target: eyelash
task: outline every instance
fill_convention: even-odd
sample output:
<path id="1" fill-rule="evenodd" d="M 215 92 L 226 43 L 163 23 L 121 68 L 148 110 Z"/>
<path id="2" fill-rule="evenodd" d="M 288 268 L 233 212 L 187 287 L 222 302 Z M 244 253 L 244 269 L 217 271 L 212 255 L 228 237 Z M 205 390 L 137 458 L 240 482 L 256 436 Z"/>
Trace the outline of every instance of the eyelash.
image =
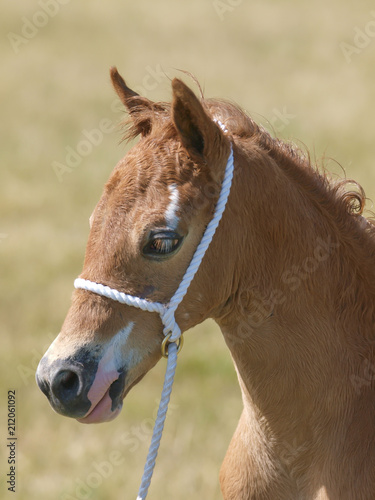
<path id="1" fill-rule="evenodd" d="M 179 247 L 182 241 L 181 237 L 175 233 L 167 233 L 154 234 L 149 240 L 143 249 L 144 256 L 160 258 L 169 256 L 175 252 Z"/>
<path id="2" fill-rule="evenodd" d="M 149 249 L 154 252 L 160 254 L 166 254 L 170 253 L 175 250 L 178 246 L 179 242 L 179 239 L 178 239 L 177 239 L 155 238 L 149 245 Z"/>

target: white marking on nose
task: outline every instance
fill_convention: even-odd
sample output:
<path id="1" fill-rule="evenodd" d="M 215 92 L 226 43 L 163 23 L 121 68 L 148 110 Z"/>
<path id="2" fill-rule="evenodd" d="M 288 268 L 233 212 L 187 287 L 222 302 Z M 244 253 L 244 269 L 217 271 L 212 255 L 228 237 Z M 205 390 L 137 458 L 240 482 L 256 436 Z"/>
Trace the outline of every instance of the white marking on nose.
<path id="1" fill-rule="evenodd" d="M 172 184 L 168 186 L 169 196 L 170 202 L 168 206 L 165 214 L 165 218 L 168 226 L 172 229 L 176 229 L 178 225 L 179 218 L 176 214 L 179 208 L 178 201 L 179 203 L 179 193 L 176 184 Z"/>
<path id="2" fill-rule="evenodd" d="M 120 369 L 123 365 L 122 350 L 126 343 L 132 331 L 134 326 L 134 322 L 128 322 L 127 326 L 118 331 L 115 335 L 109 342 L 106 349 L 105 353 L 102 359 L 105 359 L 105 362 L 108 363 L 107 370 L 116 369 Z"/>
<path id="3" fill-rule="evenodd" d="M 110 342 L 113 343 L 115 348 L 119 348 L 125 344 L 134 326 L 134 322 L 129 322 L 127 326 L 123 328 L 112 338 Z"/>

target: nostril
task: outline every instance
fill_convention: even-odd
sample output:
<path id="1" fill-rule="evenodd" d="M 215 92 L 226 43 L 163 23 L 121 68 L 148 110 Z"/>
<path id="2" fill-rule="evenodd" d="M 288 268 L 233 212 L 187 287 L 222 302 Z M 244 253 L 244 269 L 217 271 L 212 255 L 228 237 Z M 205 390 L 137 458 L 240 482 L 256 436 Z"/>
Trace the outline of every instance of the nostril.
<path id="1" fill-rule="evenodd" d="M 81 386 L 80 377 L 75 371 L 71 370 L 64 369 L 57 372 L 54 377 L 51 386 L 52 392 L 55 397 L 63 403 L 69 402 L 76 398 L 79 395 Z"/>
<path id="2" fill-rule="evenodd" d="M 71 371 L 63 371 L 65 372 L 61 374 L 60 382 L 63 389 L 67 391 L 70 391 L 78 389 L 79 384 L 79 380 L 77 374 Z"/>
<path id="3" fill-rule="evenodd" d="M 54 359 L 50 360 L 47 355 L 43 357 L 38 366 L 36 373 L 36 381 L 38 385 L 47 397 L 51 405 L 56 412 L 69 417 L 80 418 L 87 414 L 91 406 L 91 402 L 88 398 L 89 391 L 97 371 L 97 361 L 92 361 L 89 353 L 84 349 L 75 353 L 74 357 Z"/>

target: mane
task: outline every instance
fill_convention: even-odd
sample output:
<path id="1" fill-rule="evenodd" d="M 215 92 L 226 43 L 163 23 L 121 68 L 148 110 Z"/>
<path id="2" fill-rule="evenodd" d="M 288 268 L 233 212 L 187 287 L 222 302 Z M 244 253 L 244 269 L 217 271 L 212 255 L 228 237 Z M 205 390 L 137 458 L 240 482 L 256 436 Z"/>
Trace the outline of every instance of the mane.
<path id="1" fill-rule="evenodd" d="M 223 123 L 236 143 L 240 145 L 250 141 L 255 144 L 273 159 L 293 181 L 299 183 L 304 190 L 313 197 L 317 203 L 331 213 L 340 225 L 359 226 L 360 230 L 370 234 L 373 241 L 375 253 L 375 229 L 374 218 L 371 212 L 367 218 L 362 216 L 366 205 L 366 198 L 365 191 L 359 183 L 351 179 L 334 179 L 324 165 L 320 166 L 312 163 L 310 154 L 294 144 L 272 136 L 265 128 L 258 124 L 236 104 L 223 99 L 206 99 L 202 97 L 201 101 L 208 114 Z M 122 123 L 125 130 L 124 140 L 128 141 L 137 137 L 142 126 L 148 121 L 152 124 L 150 134 L 164 141 L 173 140 L 178 140 L 178 135 L 171 119 L 171 104 L 164 102 L 156 102 L 147 107 L 141 106 L 133 111 L 131 117 Z"/>
<path id="2" fill-rule="evenodd" d="M 232 135 L 244 140 L 249 139 L 256 142 L 258 146 L 268 153 L 289 176 L 316 195 L 320 194 L 322 203 L 326 204 L 328 200 L 336 204 L 338 210 L 352 216 L 362 216 L 366 203 L 365 191 L 359 183 L 351 179 L 334 179 L 324 166 L 320 167 L 311 162 L 310 154 L 292 143 L 274 137 L 263 127 L 259 125 L 239 107 L 235 104 L 220 100 L 206 100 L 206 105 L 212 115 L 223 123 Z M 372 219 L 367 220 L 373 226 Z"/>

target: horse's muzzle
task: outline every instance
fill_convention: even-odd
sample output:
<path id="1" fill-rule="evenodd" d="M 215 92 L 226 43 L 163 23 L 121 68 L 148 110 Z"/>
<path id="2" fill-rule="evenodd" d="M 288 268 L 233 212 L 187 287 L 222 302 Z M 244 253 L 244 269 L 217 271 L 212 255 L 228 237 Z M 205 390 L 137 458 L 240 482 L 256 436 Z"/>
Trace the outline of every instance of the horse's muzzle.
<path id="1" fill-rule="evenodd" d="M 54 350 L 50 348 L 39 363 L 36 374 L 36 380 L 39 387 L 47 397 L 51 405 L 56 412 L 69 417 L 75 418 L 84 423 L 102 422 L 111 420 L 117 416 L 121 410 L 127 372 L 125 368 L 115 367 L 111 362 L 112 354 L 105 356 L 106 349 L 96 345 L 90 348 L 82 347 L 68 357 L 64 358 L 56 357 Z"/>
<path id="2" fill-rule="evenodd" d="M 89 390 L 95 378 L 99 362 L 90 360 L 87 353 L 82 352 L 70 359 L 56 359 L 50 363 L 47 353 L 42 359 L 39 364 L 36 374 L 36 380 L 38 385 L 41 390 L 47 397 L 51 405 L 56 412 L 68 417 L 79 418 L 83 417 L 89 412 L 91 405 L 88 395 Z"/>

